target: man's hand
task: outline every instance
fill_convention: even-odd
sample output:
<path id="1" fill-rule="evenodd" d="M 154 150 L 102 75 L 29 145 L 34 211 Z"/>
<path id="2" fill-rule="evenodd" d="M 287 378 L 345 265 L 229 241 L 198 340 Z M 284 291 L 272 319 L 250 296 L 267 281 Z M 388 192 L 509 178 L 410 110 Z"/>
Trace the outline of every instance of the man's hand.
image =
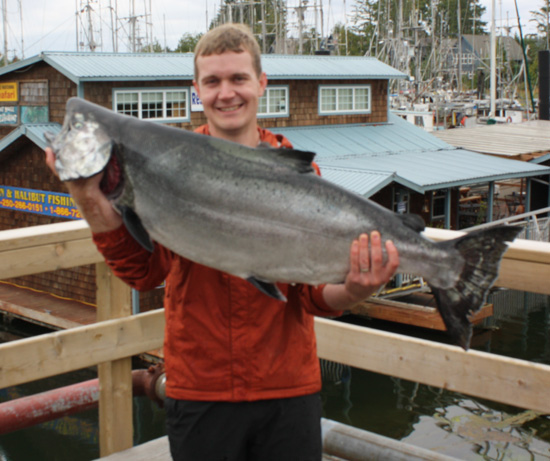
<path id="1" fill-rule="evenodd" d="M 379 232 L 373 231 L 370 236 L 362 233 L 358 239 L 353 241 L 350 250 L 350 269 L 343 284 L 339 285 L 326 285 L 323 293 L 326 303 L 336 310 L 346 310 L 369 297 L 392 278 L 399 265 L 398 251 L 392 241 L 388 240 L 385 244 L 387 258 L 384 262 L 381 236 Z"/>
<path id="2" fill-rule="evenodd" d="M 123 223 L 120 215 L 116 212 L 111 203 L 103 193 L 100 188 L 100 183 L 103 176 L 103 172 L 90 178 L 74 180 L 64 182 L 81 214 L 88 223 L 92 231 L 96 233 L 111 231 L 119 227 Z M 53 173 L 58 176 L 55 166 L 55 154 L 51 148 L 45 148 L 46 160 L 46 164 Z"/>

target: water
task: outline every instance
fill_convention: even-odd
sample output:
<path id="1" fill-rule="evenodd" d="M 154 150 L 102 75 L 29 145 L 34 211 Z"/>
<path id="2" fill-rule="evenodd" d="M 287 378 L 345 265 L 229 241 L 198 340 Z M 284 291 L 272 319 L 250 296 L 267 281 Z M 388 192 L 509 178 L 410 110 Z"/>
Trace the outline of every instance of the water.
<path id="1" fill-rule="evenodd" d="M 550 416 L 466 396 L 437 388 L 323 361 L 323 397 L 324 417 L 465 460 L 550 460 Z M 496 315 L 477 330 L 473 343 L 475 349 L 550 365 L 550 297 L 511 291 L 501 291 L 493 294 Z M 0 461 L 86 461 L 99 457 L 97 411 L 93 410 L 75 416 L 71 416 L 13 433 L 0 436 Z M 134 398 L 134 442 L 138 444 L 164 435 L 164 412 L 144 397 Z M 0 391 L 0 401 L 97 377 L 94 370 L 86 370 Z M 413 328 L 401 327 L 387 323 L 350 317 L 345 321 L 446 342 L 446 335 Z M 12 324 L 10 332 L 15 332 Z"/>

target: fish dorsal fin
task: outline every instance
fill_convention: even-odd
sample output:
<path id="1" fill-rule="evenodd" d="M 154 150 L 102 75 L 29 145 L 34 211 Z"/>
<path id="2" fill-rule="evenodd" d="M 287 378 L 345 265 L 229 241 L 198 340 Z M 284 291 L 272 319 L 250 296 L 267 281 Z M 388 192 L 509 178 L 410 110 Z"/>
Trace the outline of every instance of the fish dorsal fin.
<path id="1" fill-rule="evenodd" d="M 255 149 L 263 151 L 268 155 L 272 157 L 275 162 L 282 164 L 302 174 L 309 173 L 314 173 L 315 171 L 312 163 L 316 153 L 286 148 L 276 148 L 266 144 L 267 143 L 262 143 Z"/>
<path id="2" fill-rule="evenodd" d="M 425 230 L 425 223 L 423 219 L 420 215 L 414 214 L 397 214 L 397 217 L 402 221 L 404 225 L 415 231 L 420 233 Z"/>
<path id="3" fill-rule="evenodd" d="M 266 142 L 262 142 L 256 147 L 246 147 L 237 143 L 209 136 L 199 135 L 202 141 L 222 155 L 253 162 L 276 168 L 279 167 L 286 168 L 300 174 L 315 173 L 312 163 L 316 153 L 304 151 L 283 147 L 274 147 L 270 144 Z M 189 132 L 184 135 L 188 136 Z"/>

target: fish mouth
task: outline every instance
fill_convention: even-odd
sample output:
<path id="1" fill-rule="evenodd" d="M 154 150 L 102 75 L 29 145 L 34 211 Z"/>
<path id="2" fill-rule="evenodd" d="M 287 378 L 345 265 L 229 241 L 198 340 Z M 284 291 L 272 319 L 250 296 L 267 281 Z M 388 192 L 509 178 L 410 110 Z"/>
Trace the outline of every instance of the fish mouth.
<path id="1" fill-rule="evenodd" d="M 121 195 L 124 185 L 124 177 L 122 171 L 122 167 L 116 152 L 113 151 L 108 162 L 104 169 L 104 174 L 99 187 L 103 194 L 109 199 L 115 199 Z"/>

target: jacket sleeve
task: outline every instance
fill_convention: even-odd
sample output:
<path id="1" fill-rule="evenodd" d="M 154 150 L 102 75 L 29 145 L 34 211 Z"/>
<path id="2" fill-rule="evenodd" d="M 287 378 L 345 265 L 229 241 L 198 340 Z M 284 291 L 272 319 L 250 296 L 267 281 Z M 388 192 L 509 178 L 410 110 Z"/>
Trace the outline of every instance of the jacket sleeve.
<path id="1" fill-rule="evenodd" d="M 338 317 L 344 314 L 344 311 L 336 310 L 332 309 L 325 301 L 323 295 L 324 284 L 316 286 L 306 285 L 297 285 L 290 289 L 294 288 L 298 291 L 298 295 L 300 298 L 300 305 L 310 314 L 321 317 Z"/>
<path id="2" fill-rule="evenodd" d="M 142 247 L 129 233 L 123 224 L 115 230 L 102 233 L 95 233 L 91 236 L 99 251 L 104 257 L 106 262 L 115 275 L 132 287 L 140 291 L 150 290 L 158 286 L 166 279 L 171 267 L 172 252 L 155 242 L 154 251 L 151 253 Z"/>

